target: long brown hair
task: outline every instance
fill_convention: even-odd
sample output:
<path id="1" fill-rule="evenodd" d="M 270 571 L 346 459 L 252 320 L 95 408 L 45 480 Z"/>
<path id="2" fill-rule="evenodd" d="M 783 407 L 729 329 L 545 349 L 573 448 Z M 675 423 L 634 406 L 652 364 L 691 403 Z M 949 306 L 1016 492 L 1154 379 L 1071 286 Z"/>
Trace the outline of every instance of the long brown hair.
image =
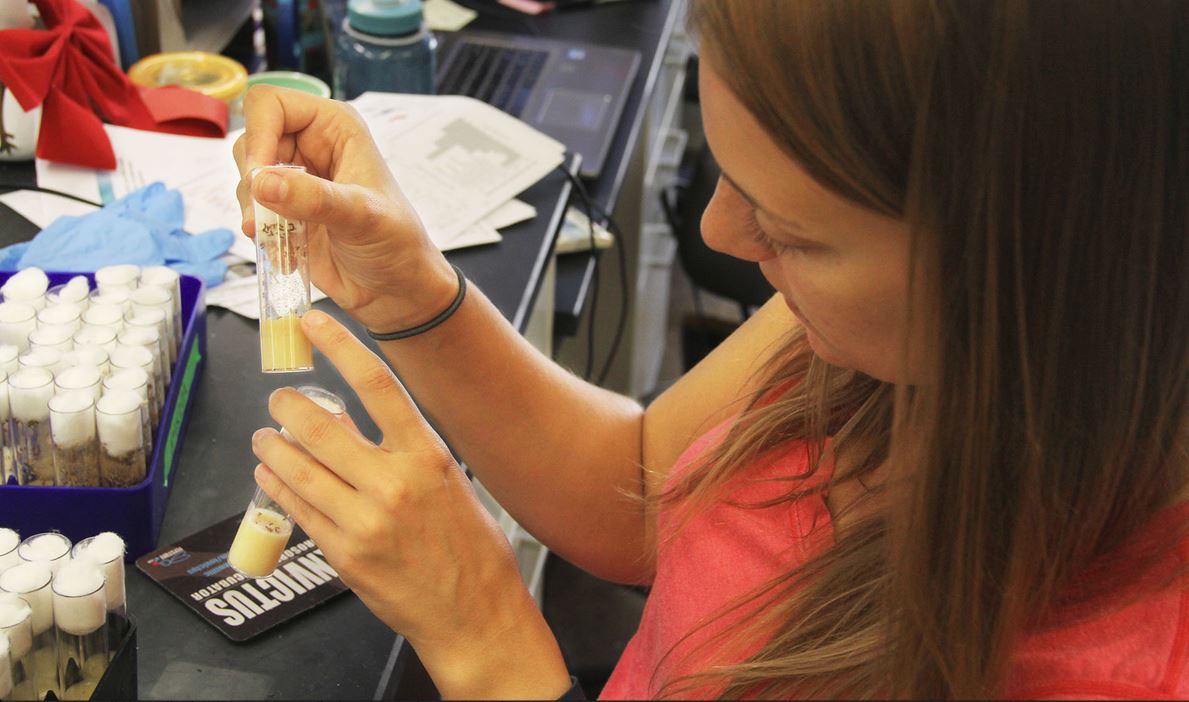
<path id="1" fill-rule="evenodd" d="M 761 454 L 806 441 L 817 456 L 849 449 L 857 458 L 832 483 L 861 478 L 883 464 L 881 509 L 846 530 L 827 554 L 739 600 L 762 603 L 744 630 L 724 632 L 709 642 L 725 651 L 744 651 L 757 636 L 767 642 L 739 663 L 665 682 L 664 695 L 714 684 L 723 696 L 984 697 L 1001 693 L 1011 648 L 1028 631 L 1049 621 L 1074 591 L 1101 594 L 1120 585 L 1094 566 L 1117 551 L 1183 490 L 1187 479 L 1189 346 L 1189 5 L 1183 2 L 971 0 L 693 0 L 689 18 L 705 58 L 777 143 L 822 185 L 866 208 L 905 220 L 912 228 L 912 285 L 927 303 L 909 313 L 927 323 L 929 377 L 915 386 L 893 386 L 823 363 L 796 332 L 768 367 L 768 381 L 718 446 L 660 497 L 660 504 L 690 509 L 713 500 L 725 484 Z M 1073 588 L 1088 572 L 1100 576 L 1091 586 Z"/>

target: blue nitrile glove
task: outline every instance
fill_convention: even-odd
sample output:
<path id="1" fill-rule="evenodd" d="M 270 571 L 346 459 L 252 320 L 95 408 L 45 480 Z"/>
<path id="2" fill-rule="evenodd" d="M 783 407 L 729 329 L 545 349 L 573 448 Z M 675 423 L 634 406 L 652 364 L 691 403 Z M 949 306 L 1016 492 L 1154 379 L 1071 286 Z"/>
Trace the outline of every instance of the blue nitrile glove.
<path id="1" fill-rule="evenodd" d="M 215 229 L 192 236 L 183 230 L 184 213 L 181 194 L 157 182 L 139 189 L 95 212 L 80 217 L 60 217 L 31 241 L 0 249 L 0 270 L 14 270 L 34 266 L 47 270 L 70 271 L 92 271 L 102 266 L 127 263 L 145 266 L 166 264 L 186 274 L 200 276 L 210 288 L 222 282 L 227 266 L 218 258 L 230 248 L 235 236 L 229 229 Z"/>
<path id="2" fill-rule="evenodd" d="M 180 273 L 200 278 L 209 289 L 224 282 L 225 277 L 228 267 L 226 263 L 219 259 L 215 259 L 210 261 L 189 263 L 183 262 L 169 263 L 169 267 Z"/>
<path id="3" fill-rule="evenodd" d="M 17 270 L 35 266 L 48 271 L 92 271 L 102 266 L 118 264 L 159 265 L 165 260 L 146 224 L 119 217 L 117 213 L 106 208 L 86 215 L 74 217 L 60 217 L 36 235 L 18 261 Z"/>

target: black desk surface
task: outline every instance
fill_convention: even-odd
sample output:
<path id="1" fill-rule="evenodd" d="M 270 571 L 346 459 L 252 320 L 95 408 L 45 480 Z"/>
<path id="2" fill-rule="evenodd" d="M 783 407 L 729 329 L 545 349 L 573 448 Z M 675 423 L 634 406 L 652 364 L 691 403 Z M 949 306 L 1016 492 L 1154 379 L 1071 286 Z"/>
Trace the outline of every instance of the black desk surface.
<path id="1" fill-rule="evenodd" d="M 643 56 L 640 69 L 629 92 L 622 118 L 613 140 L 602 172 L 598 178 L 584 180 L 593 203 L 609 214 L 615 209 L 637 142 L 641 138 L 646 105 L 654 89 L 663 61 L 668 38 L 676 24 L 684 20 L 675 10 L 675 0 L 624 0 L 530 17 L 498 5 L 494 0 L 456 0 L 461 4 L 477 10 L 480 15 L 466 28 L 509 33 L 529 34 L 627 47 L 639 50 Z M 559 255 L 555 308 L 558 329 L 572 332 L 580 316 L 591 281 L 594 259 L 586 253 Z M 328 5 L 345 4 L 345 0 L 326 0 Z"/>
<path id="2" fill-rule="evenodd" d="M 145 699 L 368 699 L 376 694 L 396 637 L 352 595 L 345 595 L 248 644 L 233 644 L 180 605 L 171 596 L 130 566 L 127 577 L 129 606 L 139 625 L 139 694 Z M 269 376 L 258 373 L 256 323 L 220 309 L 208 310 L 208 357 L 202 380 L 196 385 L 195 402 L 178 464 L 177 475 L 158 543 L 162 546 L 244 509 L 254 489 L 250 436 L 257 428 L 273 424 L 267 414 L 266 397 L 273 389 L 296 382 L 291 376 Z M 669 0 L 637 0 L 531 18 L 485 12 L 474 26 L 503 31 L 536 31 L 542 34 L 628 45 L 645 50 L 645 60 L 602 177 L 587 185 L 594 197 L 605 209 L 613 208 L 634 142 L 639 136 L 645 85 L 655 81 L 654 50 L 665 24 Z M 449 256 L 519 330 L 525 329 L 568 197 L 569 186 L 562 174 L 553 173 L 521 196 L 539 209 L 539 217 L 506 233 L 503 243 L 452 252 Z M 302 375 L 300 382 L 319 384 L 346 397 L 349 411 L 369 437 L 378 433 L 336 372 L 323 361 L 311 375 Z M 37 233 L 35 227 L 0 204 L 0 246 L 25 240 Z M 0 164 L 0 186 L 34 182 L 30 164 Z M 327 300 L 317 305 L 344 320 L 344 315 Z"/>
<path id="3" fill-rule="evenodd" d="M 371 698 L 376 690 L 396 636 L 371 615 L 353 594 L 340 597 L 269 634 L 244 644 L 232 644 L 129 564 L 127 574 L 129 608 L 138 621 L 140 694 L 147 699 Z M 345 397 L 351 415 L 367 435 L 378 439 L 378 432 L 338 374 L 323 359 L 311 375 L 267 375 L 259 373 L 256 322 L 217 308 L 208 308 L 208 355 L 202 378 L 195 386 L 195 398 L 158 544 L 164 546 L 244 509 L 255 490 L 252 474 L 256 461 L 250 450 L 250 435 L 259 427 L 273 425 L 265 407 L 270 391 L 291 384 L 318 384 Z M 563 175 L 555 172 L 524 193 L 521 198 L 539 208 L 540 216 L 498 245 L 453 252 L 449 256 L 518 328 L 524 329 L 550 253 L 570 185 Z M 0 204 L 0 246 L 30 239 L 38 229 Z M 31 176 L 31 166 L 0 165 L 0 183 L 22 182 Z M 315 305 L 352 325 L 362 336 L 362 330 L 327 299 Z"/>

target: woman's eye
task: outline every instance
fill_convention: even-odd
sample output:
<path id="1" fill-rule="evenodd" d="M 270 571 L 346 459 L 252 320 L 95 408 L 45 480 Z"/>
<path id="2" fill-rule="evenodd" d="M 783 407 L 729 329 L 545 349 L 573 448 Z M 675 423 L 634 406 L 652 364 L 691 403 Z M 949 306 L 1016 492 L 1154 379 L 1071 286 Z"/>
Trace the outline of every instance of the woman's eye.
<path id="1" fill-rule="evenodd" d="M 774 239 L 768 235 L 756 217 L 754 209 L 749 209 L 745 222 L 752 236 L 761 244 L 777 254 L 789 252 L 805 252 L 818 248 L 813 245 L 793 244 Z"/>

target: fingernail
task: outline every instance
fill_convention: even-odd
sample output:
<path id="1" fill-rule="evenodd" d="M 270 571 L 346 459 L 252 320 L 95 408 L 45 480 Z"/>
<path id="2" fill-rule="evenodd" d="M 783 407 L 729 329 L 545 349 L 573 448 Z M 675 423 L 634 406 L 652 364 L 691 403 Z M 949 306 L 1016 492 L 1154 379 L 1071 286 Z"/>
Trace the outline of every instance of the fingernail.
<path id="1" fill-rule="evenodd" d="M 327 322 L 329 317 L 326 313 L 316 310 L 310 310 L 304 317 L 304 322 L 309 326 L 315 328 L 322 326 Z"/>
<path id="2" fill-rule="evenodd" d="M 285 179 L 277 173 L 269 172 L 265 172 L 258 176 L 259 182 L 255 187 L 258 199 L 275 202 L 284 200 L 288 189 L 288 185 Z"/>
<path id="3" fill-rule="evenodd" d="M 262 428 L 255 431 L 252 436 L 252 442 L 254 446 L 260 444 L 266 434 L 267 434 L 268 430 L 264 428 Z"/>

